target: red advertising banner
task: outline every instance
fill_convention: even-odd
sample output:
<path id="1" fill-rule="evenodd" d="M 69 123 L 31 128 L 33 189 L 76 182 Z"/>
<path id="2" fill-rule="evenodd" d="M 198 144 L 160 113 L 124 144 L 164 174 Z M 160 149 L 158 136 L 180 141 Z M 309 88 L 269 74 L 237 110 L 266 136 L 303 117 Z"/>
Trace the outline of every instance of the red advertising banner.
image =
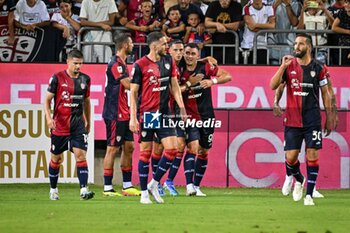
<path id="1" fill-rule="evenodd" d="M 274 117 L 271 110 L 274 92 L 269 88 L 269 82 L 277 67 L 272 66 L 268 67 L 236 66 L 224 66 L 232 75 L 232 81 L 224 85 L 216 85 L 212 89 L 214 107 L 220 109 L 216 111 L 216 118 L 222 121 L 222 126 L 214 133 L 213 147 L 209 154 L 209 163 L 207 172 L 203 180 L 203 185 L 220 187 L 231 186 L 254 187 L 280 187 L 283 183 L 285 171 L 284 164 L 283 137 L 283 118 Z M 350 188 L 350 151 L 349 116 L 348 112 L 350 103 L 350 80 L 348 76 L 350 68 L 346 67 L 329 67 L 337 102 L 337 106 L 344 111 L 340 113 L 340 124 L 336 131 L 324 139 L 323 148 L 320 152 L 320 171 L 317 186 L 321 188 Z M 0 104 L 37 104 L 43 102 L 50 77 L 54 73 L 66 68 L 65 64 L 0 64 L 0 76 L 2 83 L 0 95 Z M 81 70 L 92 78 L 91 95 L 91 101 L 94 106 L 95 114 L 95 140 L 105 140 L 105 127 L 102 118 L 106 65 L 84 65 Z M 185 184 L 182 167 L 174 182 L 181 185 Z M 306 174 L 304 153 L 302 148 L 300 159 L 303 173 Z M 134 156 L 134 168 L 137 169 L 138 149 L 136 145 Z M 286 105 L 284 96 L 281 101 L 281 106 Z M 133 179 L 138 183 L 136 174 Z"/>

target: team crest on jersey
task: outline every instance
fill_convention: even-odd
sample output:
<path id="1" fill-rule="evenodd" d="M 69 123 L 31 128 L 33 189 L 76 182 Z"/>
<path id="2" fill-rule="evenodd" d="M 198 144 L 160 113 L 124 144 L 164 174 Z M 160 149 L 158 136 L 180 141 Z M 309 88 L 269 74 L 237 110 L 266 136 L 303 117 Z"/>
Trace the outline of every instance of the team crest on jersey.
<path id="1" fill-rule="evenodd" d="M 170 69 L 170 65 L 171 64 L 167 63 L 166 62 L 165 67 L 168 71 Z"/>
<path id="2" fill-rule="evenodd" d="M 120 74 L 123 73 L 123 70 L 121 66 L 118 66 L 117 69 Z"/>
<path id="3" fill-rule="evenodd" d="M 8 29 L 7 25 L 2 25 L 0 28 L 0 61 L 13 62 L 28 62 L 33 61 L 36 57 L 42 46 L 44 37 L 44 31 L 42 28 L 38 28 L 34 31 L 27 31 L 20 28 L 16 28 L 15 33 L 15 38 L 14 45 L 8 45 L 6 42 L 8 38 Z"/>
<path id="4" fill-rule="evenodd" d="M 117 142 L 120 142 L 121 138 L 121 136 L 117 136 L 116 138 Z"/>
<path id="5" fill-rule="evenodd" d="M 81 83 L 80 85 L 81 89 L 85 89 L 86 87 L 85 83 Z"/>
<path id="6" fill-rule="evenodd" d="M 146 137 L 147 133 L 146 131 L 142 131 L 141 134 L 142 137 Z"/>
<path id="7" fill-rule="evenodd" d="M 314 78 L 316 74 L 316 72 L 315 71 L 311 71 L 310 73 L 311 77 L 313 77 Z"/>

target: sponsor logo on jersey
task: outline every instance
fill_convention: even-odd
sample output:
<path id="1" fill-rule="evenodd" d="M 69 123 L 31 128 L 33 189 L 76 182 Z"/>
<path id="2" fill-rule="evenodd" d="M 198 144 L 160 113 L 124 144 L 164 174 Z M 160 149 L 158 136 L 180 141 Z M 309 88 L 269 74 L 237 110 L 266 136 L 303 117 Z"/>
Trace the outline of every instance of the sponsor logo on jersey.
<path id="1" fill-rule="evenodd" d="M 293 75 L 296 75 L 296 71 L 292 70 L 294 71 L 291 71 L 292 76 Z"/>
<path id="2" fill-rule="evenodd" d="M 61 95 L 62 99 L 70 99 L 70 95 L 69 92 L 65 91 L 63 91 Z"/>
<path id="3" fill-rule="evenodd" d="M 168 77 L 164 77 L 159 79 L 160 82 L 164 82 L 169 80 L 169 75 Z"/>
<path id="4" fill-rule="evenodd" d="M 64 103 L 63 106 L 66 107 L 78 107 L 79 105 L 79 103 Z"/>
<path id="5" fill-rule="evenodd" d="M 193 99 L 201 97 L 202 93 L 196 93 L 198 94 L 189 95 L 188 98 L 189 99 Z"/>
<path id="6" fill-rule="evenodd" d="M 64 87 L 68 87 L 69 86 L 65 83 L 64 83 L 60 86 Z M 51 82 L 51 81 L 50 80 L 50 82 Z"/>
<path id="7" fill-rule="evenodd" d="M 291 80 L 291 86 L 292 90 L 294 88 L 300 88 L 299 80 L 294 78 Z"/>
<path id="8" fill-rule="evenodd" d="M 160 87 L 155 87 L 151 90 L 154 92 L 157 92 L 166 90 L 167 86 L 162 86 Z"/>
<path id="9" fill-rule="evenodd" d="M 307 92 L 295 91 L 294 90 L 293 95 L 298 96 L 308 96 L 309 93 Z"/>

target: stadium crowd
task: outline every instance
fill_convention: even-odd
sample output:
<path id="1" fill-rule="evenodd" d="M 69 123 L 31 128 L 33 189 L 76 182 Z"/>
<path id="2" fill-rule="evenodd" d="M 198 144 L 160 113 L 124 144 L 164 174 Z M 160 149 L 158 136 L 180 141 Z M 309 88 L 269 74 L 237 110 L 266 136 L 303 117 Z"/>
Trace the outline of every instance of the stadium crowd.
<path id="1" fill-rule="evenodd" d="M 53 38 L 63 42 L 53 44 L 58 47 L 60 56 L 55 57 L 56 61 L 65 60 L 66 54 L 73 48 L 79 47 L 77 39 L 80 31 L 82 40 L 82 48 L 86 62 L 99 63 L 107 63 L 114 51 L 112 40 L 113 34 L 125 30 L 129 31 L 135 44 L 134 53 L 134 60 L 147 53 L 149 49 L 145 45 L 147 35 L 153 31 L 161 31 L 167 38 L 168 42 L 179 39 L 186 43 L 196 43 L 200 47 L 202 56 L 211 55 L 217 59 L 219 63 L 235 64 L 235 45 L 239 47 L 239 64 L 253 64 L 253 47 L 257 48 L 257 64 L 280 64 L 282 56 L 291 53 L 295 37 L 294 29 L 322 30 L 322 33 L 313 33 L 313 42 L 317 50 L 315 54 L 318 59 L 329 65 L 350 65 L 350 4 L 348 0 L 241 0 L 236 1 L 230 0 L 207 1 L 189 0 L 142 0 L 138 1 L 118 0 L 0 0 L 0 26 L 2 30 L 0 44 L 0 61 L 25 61 L 25 59 L 14 58 L 7 52 L 17 45 L 18 38 L 24 34 L 17 34 L 18 30 L 34 31 L 38 28 L 50 28 L 58 31 L 59 38 Z M 266 29 L 275 29 L 277 33 L 267 33 L 258 35 L 256 44 L 253 40 L 257 32 Z M 83 27 L 91 27 L 96 29 L 81 31 Z M 279 33 L 278 30 L 289 30 L 291 33 Z M 328 30 L 334 33 L 324 33 L 323 29 Z M 239 44 L 238 46 L 235 41 L 237 35 Z"/>

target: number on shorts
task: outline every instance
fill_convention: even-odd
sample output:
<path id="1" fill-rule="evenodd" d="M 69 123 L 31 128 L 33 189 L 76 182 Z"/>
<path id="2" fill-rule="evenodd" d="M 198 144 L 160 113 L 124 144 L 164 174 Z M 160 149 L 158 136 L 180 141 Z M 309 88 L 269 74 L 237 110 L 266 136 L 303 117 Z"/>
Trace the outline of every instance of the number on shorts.
<path id="1" fill-rule="evenodd" d="M 316 141 L 315 140 L 321 141 L 321 131 L 318 131 L 314 130 L 312 134 L 313 134 L 312 140 Z"/>
<path id="2" fill-rule="evenodd" d="M 210 134 L 208 137 L 208 143 L 211 143 L 213 138 L 213 134 Z"/>
<path id="3" fill-rule="evenodd" d="M 84 143 L 88 143 L 88 134 L 83 134 L 84 139 Z"/>

